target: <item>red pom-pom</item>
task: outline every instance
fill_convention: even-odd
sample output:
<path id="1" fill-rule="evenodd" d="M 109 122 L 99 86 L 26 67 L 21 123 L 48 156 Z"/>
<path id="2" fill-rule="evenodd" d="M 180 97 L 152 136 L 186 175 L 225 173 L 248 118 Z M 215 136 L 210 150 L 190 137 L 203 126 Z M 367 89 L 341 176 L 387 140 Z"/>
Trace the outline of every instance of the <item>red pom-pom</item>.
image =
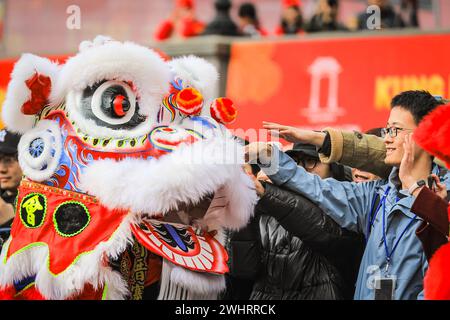
<path id="1" fill-rule="evenodd" d="M 428 269 L 424 279 L 424 291 L 425 299 L 430 300 L 450 300 L 450 243 L 443 246 L 435 253 L 430 261 Z"/>
<path id="2" fill-rule="evenodd" d="M 30 89 L 31 93 L 31 98 L 23 104 L 21 108 L 21 112 L 27 115 L 32 115 L 36 114 L 47 104 L 51 89 L 51 79 L 47 76 L 41 75 L 36 72 L 31 78 L 25 81 L 26 86 Z"/>
<path id="3" fill-rule="evenodd" d="M 157 27 L 157 28 L 154 35 L 155 40 L 161 41 L 164 40 L 168 39 L 172 34 L 174 27 L 173 23 L 171 21 L 167 20 Z"/>
<path id="4" fill-rule="evenodd" d="M 450 168 L 450 105 L 438 107 L 421 121 L 413 136 L 414 140 L 424 149 L 428 152 L 446 162 L 446 166 Z"/>
<path id="5" fill-rule="evenodd" d="M 177 0 L 176 3 L 176 7 L 181 8 L 187 8 L 192 9 L 194 6 L 194 1 L 192 0 Z"/>
<path id="6" fill-rule="evenodd" d="M 14 300 L 14 297 L 16 293 L 14 286 L 9 286 L 1 290 L 0 291 L 0 300 Z"/>
<path id="7" fill-rule="evenodd" d="M 282 3 L 284 8 L 287 8 L 293 6 L 301 6 L 301 1 L 299 0 L 283 0 Z"/>
<path id="8" fill-rule="evenodd" d="M 182 114 L 190 116 L 197 115 L 201 112 L 203 105 L 203 98 L 200 92 L 194 88 L 190 87 L 181 90 L 176 94 L 175 99 L 176 105 L 178 109 Z"/>
<path id="9" fill-rule="evenodd" d="M 234 105 L 232 100 L 228 98 L 222 98 L 218 98 L 213 101 L 210 107 L 210 112 L 212 117 L 217 121 L 224 124 L 230 124 L 236 119 L 237 115 L 237 110 Z"/>

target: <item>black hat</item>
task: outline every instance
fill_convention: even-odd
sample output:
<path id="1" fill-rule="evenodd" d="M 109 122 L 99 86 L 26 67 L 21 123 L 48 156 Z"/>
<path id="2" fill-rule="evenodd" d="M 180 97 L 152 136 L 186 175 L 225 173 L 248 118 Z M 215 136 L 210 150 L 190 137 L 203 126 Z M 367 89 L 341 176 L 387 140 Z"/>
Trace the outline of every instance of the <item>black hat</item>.
<path id="1" fill-rule="evenodd" d="M 1 129 L 3 130 L 0 130 L 0 154 L 13 154 L 17 153 L 17 147 L 21 136 L 17 134 L 15 134 L 5 129 Z"/>
<path id="2" fill-rule="evenodd" d="M 297 155 L 303 156 L 311 158 L 319 159 L 319 155 L 315 146 L 311 144 L 299 143 L 295 143 L 292 149 L 284 152 L 290 156 Z"/>

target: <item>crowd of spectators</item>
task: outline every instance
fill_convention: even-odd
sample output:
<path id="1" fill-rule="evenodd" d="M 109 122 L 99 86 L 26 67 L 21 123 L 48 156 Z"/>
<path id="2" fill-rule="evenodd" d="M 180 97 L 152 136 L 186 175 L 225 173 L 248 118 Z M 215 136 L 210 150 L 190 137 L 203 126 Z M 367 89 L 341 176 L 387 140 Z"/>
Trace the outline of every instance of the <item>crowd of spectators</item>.
<path id="1" fill-rule="evenodd" d="M 442 148 L 448 139 L 448 118 L 442 118 L 442 125 L 428 115 L 449 110 L 443 100 L 425 91 L 414 90 L 399 93 L 391 100 L 391 111 L 385 128 L 375 128 L 366 133 L 348 132 L 331 128 L 315 131 L 265 121 L 262 126 L 277 136 L 294 143 L 293 150 L 283 151 L 275 144 L 268 142 L 252 142 L 246 146 L 247 162 L 259 164 L 260 171 L 248 169 L 259 198 L 253 219 L 244 229 L 228 234 L 228 249 L 230 257 L 230 271 L 226 299 L 328 299 L 389 300 L 450 299 L 448 281 L 444 271 L 448 263 L 448 256 L 439 260 L 433 258 L 448 241 L 448 206 L 450 189 L 447 157 Z M 428 276 L 428 286 L 423 284 L 430 261 L 436 266 L 433 276 Z M 431 134 L 433 130 L 440 132 L 439 136 Z"/>
<path id="2" fill-rule="evenodd" d="M 196 18 L 194 0 L 176 0 L 171 16 L 160 24 L 154 34 L 155 40 L 165 40 L 171 38 L 185 38 L 207 34 L 235 35 L 253 37 L 293 35 L 300 35 L 317 32 L 352 31 L 372 29 L 374 23 L 368 23 L 375 12 L 368 10 L 355 14 L 354 19 L 345 22 L 339 21 L 340 0 L 316 0 L 316 9 L 311 17 L 305 17 L 301 0 L 281 0 L 282 9 L 279 22 L 274 31 L 266 29 L 258 15 L 258 5 L 256 1 L 242 3 L 238 8 L 238 22 L 234 23 L 228 13 L 230 7 L 225 7 L 226 15 L 221 17 L 217 20 L 228 20 L 226 25 L 224 21 L 212 21 L 211 24 L 221 23 L 228 26 L 231 30 L 224 28 L 217 28 L 211 31 L 206 23 Z M 401 0 L 399 8 L 395 8 L 389 0 L 367 0 L 367 7 L 376 5 L 379 9 L 379 23 L 375 29 L 419 27 L 418 14 L 418 0 Z"/>

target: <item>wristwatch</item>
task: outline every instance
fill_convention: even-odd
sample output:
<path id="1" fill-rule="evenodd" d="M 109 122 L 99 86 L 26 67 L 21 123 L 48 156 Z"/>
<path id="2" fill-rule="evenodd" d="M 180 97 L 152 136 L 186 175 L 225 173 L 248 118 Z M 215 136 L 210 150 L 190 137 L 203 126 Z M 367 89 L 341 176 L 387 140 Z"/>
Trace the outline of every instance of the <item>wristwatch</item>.
<path id="1" fill-rule="evenodd" d="M 426 185 L 426 181 L 424 180 L 419 180 L 413 184 L 408 190 L 408 193 L 412 195 L 415 190 Z"/>

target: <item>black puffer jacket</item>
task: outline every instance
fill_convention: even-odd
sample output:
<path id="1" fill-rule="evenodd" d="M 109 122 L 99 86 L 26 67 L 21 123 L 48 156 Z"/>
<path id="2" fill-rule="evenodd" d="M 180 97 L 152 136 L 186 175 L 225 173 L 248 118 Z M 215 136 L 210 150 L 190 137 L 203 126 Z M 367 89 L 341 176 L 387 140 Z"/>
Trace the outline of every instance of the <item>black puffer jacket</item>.
<path id="1" fill-rule="evenodd" d="M 235 283 L 240 279 L 254 279 L 254 284 L 250 299 L 264 300 L 269 299 L 352 299 L 356 278 L 364 247 L 364 241 L 362 237 L 355 233 L 342 228 L 305 197 L 266 183 L 265 188 L 265 193 L 258 203 L 255 209 L 255 217 L 247 227 L 231 236 L 229 244 L 231 276 Z"/>
<path id="2" fill-rule="evenodd" d="M 0 225 L 0 251 L 1 251 L 3 244 L 8 238 L 10 234 L 10 230 L 13 219 L 11 219 Z M 12 193 L 5 191 L 0 195 L 5 202 L 10 204 L 14 206 L 15 205 L 14 203 L 17 195 L 17 191 L 13 193 Z"/>

